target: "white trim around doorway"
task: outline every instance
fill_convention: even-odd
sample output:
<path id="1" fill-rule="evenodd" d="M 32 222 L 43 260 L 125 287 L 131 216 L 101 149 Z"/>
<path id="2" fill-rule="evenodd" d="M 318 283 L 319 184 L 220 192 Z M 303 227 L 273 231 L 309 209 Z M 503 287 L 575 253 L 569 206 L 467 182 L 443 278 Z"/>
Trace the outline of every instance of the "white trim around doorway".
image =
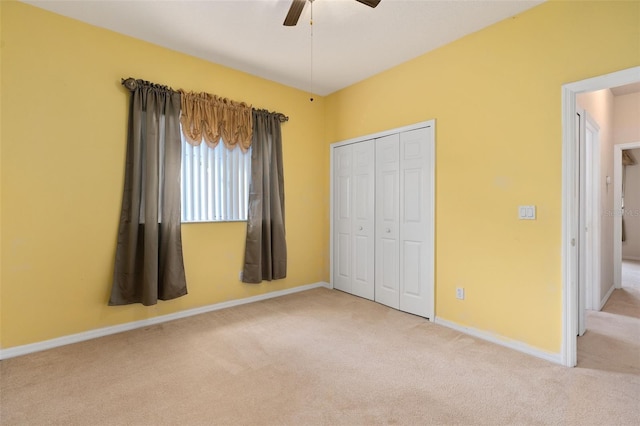
<path id="1" fill-rule="evenodd" d="M 574 195 L 577 182 L 575 175 L 578 158 L 578 154 L 575 146 L 576 134 L 575 122 L 576 108 L 576 95 L 580 93 L 599 90 L 628 84 L 640 81 L 640 66 L 628 69 L 572 83 L 562 85 L 562 124 L 563 132 L 562 155 L 562 293 L 563 300 L 562 317 L 562 334 L 561 363 L 566 366 L 572 367 L 577 364 L 577 316 L 578 311 L 577 294 L 577 262 L 578 250 L 576 246 L 576 242 L 578 227 L 576 199 Z"/>

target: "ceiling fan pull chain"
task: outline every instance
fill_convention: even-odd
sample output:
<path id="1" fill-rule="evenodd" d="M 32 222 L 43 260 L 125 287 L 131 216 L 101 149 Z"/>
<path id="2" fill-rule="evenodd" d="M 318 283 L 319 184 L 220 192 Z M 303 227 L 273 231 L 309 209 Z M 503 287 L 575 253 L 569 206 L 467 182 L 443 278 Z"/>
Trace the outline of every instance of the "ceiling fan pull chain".
<path id="1" fill-rule="evenodd" d="M 314 0 L 309 0 L 310 4 L 310 93 L 310 102 L 314 102 L 313 93 L 313 4 Z"/>

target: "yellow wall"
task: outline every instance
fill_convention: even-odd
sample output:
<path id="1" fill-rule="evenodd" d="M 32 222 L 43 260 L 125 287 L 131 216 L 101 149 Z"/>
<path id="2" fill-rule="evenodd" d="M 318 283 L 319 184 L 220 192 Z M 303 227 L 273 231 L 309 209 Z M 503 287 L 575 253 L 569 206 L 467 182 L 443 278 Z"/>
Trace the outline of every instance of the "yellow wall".
<path id="1" fill-rule="evenodd" d="M 21 3 L 1 1 L 1 100 L 2 104 L 1 157 L 2 248 L 1 345 L 3 349 L 102 327 L 137 320 L 200 306 L 321 281 L 328 277 L 328 231 L 326 194 L 321 192 L 327 172 L 328 153 L 324 143 L 324 100 L 319 97 L 311 104 L 306 93 L 150 44 L 71 20 Z M 150 307 L 137 306 L 108 307 L 124 171 L 128 93 L 120 84 L 120 78 L 130 76 L 189 90 L 205 91 L 290 115 L 290 121 L 283 126 L 289 267 L 287 279 L 259 285 L 240 284 L 238 277 L 244 254 L 245 223 L 183 225 L 183 237 L 189 296 Z"/>
<path id="2" fill-rule="evenodd" d="M 2 186 L 3 188 L 2 179 L 2 129 L 2 106 L 3 102 L 1 97 L 2 91 L 2 53 L 1 55 L 3 40 L 1 28 L 2 20 L 2 14 L 3 8 L 0 0 L 0 348 L 2 347 L 1 343 L 2 333 L 2 316 L 3 318 L 2 309 L 2 278 L 3 274 L 2 261 L 2 229 L 3 225 L 2 218 Z"/>
<path id="3" fill-rule="evenodd" d="M 560 353 L 562 324 L 561 239 L 561 193 L 562 177 L 561 88 L 563 84 L 640 65 L 640 2 L 566 2 L 544 4 L 327 97 L 327 137 L 329 143 L 429 119 L 436 119 L 436 317 L 519 341 L 551 353 Z M 537 205 L 537 221 L 518 221 L 517 205 L 532 204 Z M 455 300 L 455 287 L 465 287 L 465 301 Z"/>

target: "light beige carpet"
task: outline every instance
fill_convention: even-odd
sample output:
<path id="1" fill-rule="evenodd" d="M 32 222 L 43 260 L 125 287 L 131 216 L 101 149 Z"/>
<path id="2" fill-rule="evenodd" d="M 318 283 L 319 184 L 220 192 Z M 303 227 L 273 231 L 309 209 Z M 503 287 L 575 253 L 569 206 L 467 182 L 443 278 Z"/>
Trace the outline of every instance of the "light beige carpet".
<path id="1" fill-rule="evenodd" d="M 628 352 L 638 354 L 639 342 L 636 325 L 608 337 L 604 342 L 581 344 L 581 352 L 597 344 L 598 362 L 567 368 L 468 336 L 421 319 L 338 291 L 316 289 L 288 296 L 220 311 L 7 360 L 1 362 L 0 425 L 374 425 L 378 424 L 411 425 L 445 424 L 450 425 L 640 425 L 640 364 L 637 357 L 625 356 L 622 366 L 618 364 L 617 343 Z"/>

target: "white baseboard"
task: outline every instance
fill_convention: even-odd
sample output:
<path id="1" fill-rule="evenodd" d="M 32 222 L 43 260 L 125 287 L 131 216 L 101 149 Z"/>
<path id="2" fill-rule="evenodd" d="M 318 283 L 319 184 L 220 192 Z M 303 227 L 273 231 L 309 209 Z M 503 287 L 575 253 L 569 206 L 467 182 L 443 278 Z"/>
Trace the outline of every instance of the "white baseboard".
<path id="1" fill-rule="evenodd" d="M 598 310 L 601 311 L 604 306 L 615 289 L 615 285 L 611 285 L 610 289 L 609 289 L 600 302 L 600 305 Z"/>
<path id="2" fill-rule="evenodd" d="M 474 337 L 494 343 L 502 346 L 558 364 L 562 365 L 560 353 L 550 353 L 531 346 L 522 342 L 518 341 L 502 336 L 489 333 L 488 332 L 465 326 L 460 325 L 453 322 L 436 317 L 435 319 L 435 323 L 456 330 Z"/>
<path id="3" fill-rule="evenodd" d="M 269 299 L 300 292 L 320 287 L 331 288 L 330 284 L 323 282 L 315 283 L 267 293 L 255 296 L 218 303 L 142 320 L 96 329 L 30 344 L 13 347 L 6 349 L 0 349 L 0 360 L 19 356 L 101 337 L 148 326 L 218 310 L 246 304 Z"/>

